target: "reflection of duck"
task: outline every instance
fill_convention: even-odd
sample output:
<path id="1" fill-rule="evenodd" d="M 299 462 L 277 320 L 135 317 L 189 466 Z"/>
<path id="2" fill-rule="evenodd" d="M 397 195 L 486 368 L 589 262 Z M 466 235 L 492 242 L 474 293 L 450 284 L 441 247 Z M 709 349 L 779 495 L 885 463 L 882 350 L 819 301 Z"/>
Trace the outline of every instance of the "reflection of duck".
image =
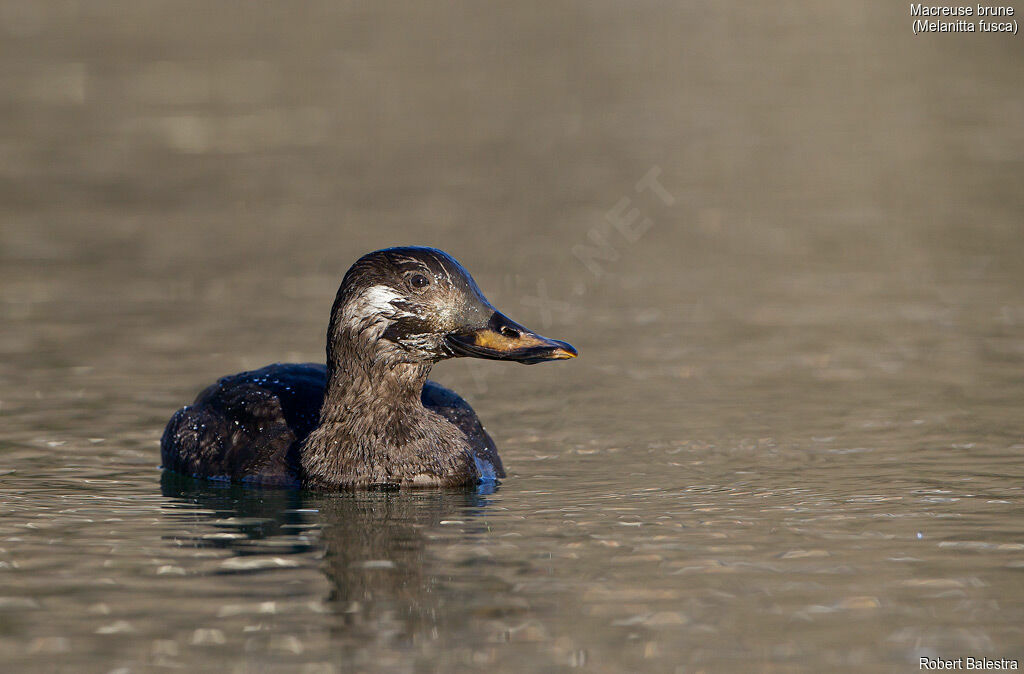
<path id="1" fill-rule="evenodd" d="M 306 530 L 318 507 L 314 497 L 322 495 L 296 490 L 274 489 L 254 489 L 239 485 L 213 483 L 164 470 L 161 476 L 162 495 L 171 499 L 165 511 L 167 518 L 191 527 L 198 525 L 194 538 L 175 536 L 180 542 L 187 541 L 194 547 L 230 549 L 241 555 L 250 555 L 259 551 L 255 544 L 262 540 L 289 541 L 291 545 L 273 545 L 274 554 L 300 554 L 319 547 L 319 541 L 296 536 L 297 532 Z M 211 526 L 221 529 L 228 536 L 208 535 Z"/>
<path id="2" fill-rule="evenodd" d="M 495 447 L 470 406 L 453 392 L 427 380 L 432 364 L 455 355 L 533 363 L 576 356 L 571 344 L 542 337 L 517 324 L 493 308 L 460 263 L 437 249 L 409 247 L 382 250 L 362 256 L 346 273 L 334 302 L 327 337 L 327 364 L 279 364 L 222 378 L 171 418 L 161 442 L 164 467 L 198 477 L 265 484 L 330 488 L 461 485 L 505 476 Z"/>
<path id="3" fill-rule="evenodd" d="M 429 634 L 436 626 L 445 604 L 458 604 L 450 592 L 445 592 L 447 574 L 438 575 L 427 548 L 431 539 L 443 533 L 468 541 L 478 541 L 490 531 L 483 519 L 488 505 L 487 497 L 470 488 L 424 491 L 408 494 L 379 491 L 332 494 L 293 490 L 257 490 L 238 485 L 218 485 L 165 471 L 160 486 L 169 503 L 164 516 L 176 524 L 175 543 L 226 549 L 243 559 L 266 552 L 296 560 L 301 566 L 320 569 L 330 584 L 325 598 L 342 619 L 342 627 L 353 636 L 381 639 L 386 627 L 394 630 L 396 615 L 402 621 L 400 632 L 408 639 Z M 460 609 L 446 619 L 475 623 L 477 616 Z M 493 601 L 497 581 L 487 576 L 484 591 Z M 441 523 L 451 518 L 465 523 L 455 531 Z M 217 536 L 224 531 L 237 535 Z"/>

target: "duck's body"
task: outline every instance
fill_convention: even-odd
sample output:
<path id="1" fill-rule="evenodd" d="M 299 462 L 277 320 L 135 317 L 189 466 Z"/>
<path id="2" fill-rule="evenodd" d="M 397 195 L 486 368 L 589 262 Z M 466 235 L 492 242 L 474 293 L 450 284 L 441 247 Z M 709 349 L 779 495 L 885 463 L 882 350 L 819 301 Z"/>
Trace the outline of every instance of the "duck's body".
<path id="1" fill-rule="evenodd" d="M 192 404 L 179 410 L 168 423 L 162 440 L 164 468 L 195 477 L 269 486 L 302 487 L 301 446 L 318 427 L 327 383 L 327 366 L 315 363 L 295 364 L 273 364 L 260 369 L 224 377 L 200 393 Z M 400 461 L 380 462 L 377 475 L 366 475 L 366 486 L 388 487 L 395 486 L 457 485 L 472 482 L 475 478 L 492 479 L 506 477 L 493 441 L 468 403 L 452 391 L 428 379 L 421 392 L 420 403 L 427 413 L 436 417 L 447 447 L 465 448 L 444 472 L 446 479 L 421 478 L 416 482 L 415 475 L 430 476 L 439 473 L 430 453 L 421 466 L 399 466 Z"/>
<path id="2" fill-rule="evenodd" d="M 572 346 L 531 333 L 492 309 L 465 270 L 446 254 L 428 247 L 379 250 L 360 259 L 347 273 L 336 298 L 328 331 L 328 364 L 278 364 L 221 378 L 170 419 L 161 442 L 164 468 L 198 477 L 266 485 L 330 489 L 364 487 L 456 486 L 505 476 L 495 445 L 470 406 L 454 392 L 426 379 L 434 362 L 458 354 L 531 363 L 576 356 Z"/>

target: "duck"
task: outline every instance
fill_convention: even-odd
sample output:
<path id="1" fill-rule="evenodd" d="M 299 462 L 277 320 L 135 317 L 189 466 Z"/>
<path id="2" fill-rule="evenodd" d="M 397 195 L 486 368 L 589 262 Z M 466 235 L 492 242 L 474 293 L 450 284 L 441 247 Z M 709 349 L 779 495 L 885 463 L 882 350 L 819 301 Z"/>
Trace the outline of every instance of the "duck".
<path id="1" fill-rule="evenodd" d="M 569 343 L 545 337 L 518 324 L 492 306 L 467 270 L 449 254 L 431 247 L 410 246 L 381 249 L 362 256 L 345 272 L 334 301 L 327 330 L 326 363 L 275 363 L 259 369 L 221 377 L 170 418 L 161 439 L 162 468 L 194 478 L 253 485 L 320 490 L 381 489 L 464 486 L 496 481 L 507 476 L 494 442 L 471 407 L 462 397 L 428 378 L 433 365 L 448 358 L 467 357 L 531 364 L 575 358 L 579 352 Z"/>

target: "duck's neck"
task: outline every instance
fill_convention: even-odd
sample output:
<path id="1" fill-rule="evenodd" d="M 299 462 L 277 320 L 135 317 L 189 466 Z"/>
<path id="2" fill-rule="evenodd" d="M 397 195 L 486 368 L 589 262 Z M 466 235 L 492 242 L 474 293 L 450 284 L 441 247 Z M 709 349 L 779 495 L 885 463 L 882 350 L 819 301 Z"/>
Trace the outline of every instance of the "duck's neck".
<path id="1" fill-rule="evenodd" d="M 440 455 L 461 453 L 462 447 L 452 447 L 445 437 L 450 430 L 446 421 L 422 406 L 421 394 L 431 368 L 429 363 L 393 362 L 354 340 L 340 340 L 328 353 L 328 379 L 318 428 L 307 438 L 300 454 L 305 481 L 328 487 L 399 483 L 423 472 Z"/>
<path id="2" fill-rule="evenodd" d="M 392 363 L 382 359 L 362 359 L 354 354 L 343 362 L 328 364 L 328 379 L 320 419 L 321 424 L 346 424 L 369 415 L 378 421 L 387 421 L 386 417 L 394 416 L 398 422 L 422 411 L 421 394 L 431 368 L 431 364 L 406 363 L 402 362 Z"/>

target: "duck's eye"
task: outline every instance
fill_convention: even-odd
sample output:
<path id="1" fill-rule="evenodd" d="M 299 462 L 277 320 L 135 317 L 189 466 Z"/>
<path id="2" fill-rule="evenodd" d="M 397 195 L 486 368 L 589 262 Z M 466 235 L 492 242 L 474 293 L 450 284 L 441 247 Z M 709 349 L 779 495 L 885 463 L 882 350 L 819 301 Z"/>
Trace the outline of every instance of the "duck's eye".
<path id="1" fill-rule="evenodd" d="M 426 276 L 419 274 L 415 274 L 410 279 L 410 283 L 412 287 L 418 289 L 423 288 L 429 285 L 430 281 Z"/>

